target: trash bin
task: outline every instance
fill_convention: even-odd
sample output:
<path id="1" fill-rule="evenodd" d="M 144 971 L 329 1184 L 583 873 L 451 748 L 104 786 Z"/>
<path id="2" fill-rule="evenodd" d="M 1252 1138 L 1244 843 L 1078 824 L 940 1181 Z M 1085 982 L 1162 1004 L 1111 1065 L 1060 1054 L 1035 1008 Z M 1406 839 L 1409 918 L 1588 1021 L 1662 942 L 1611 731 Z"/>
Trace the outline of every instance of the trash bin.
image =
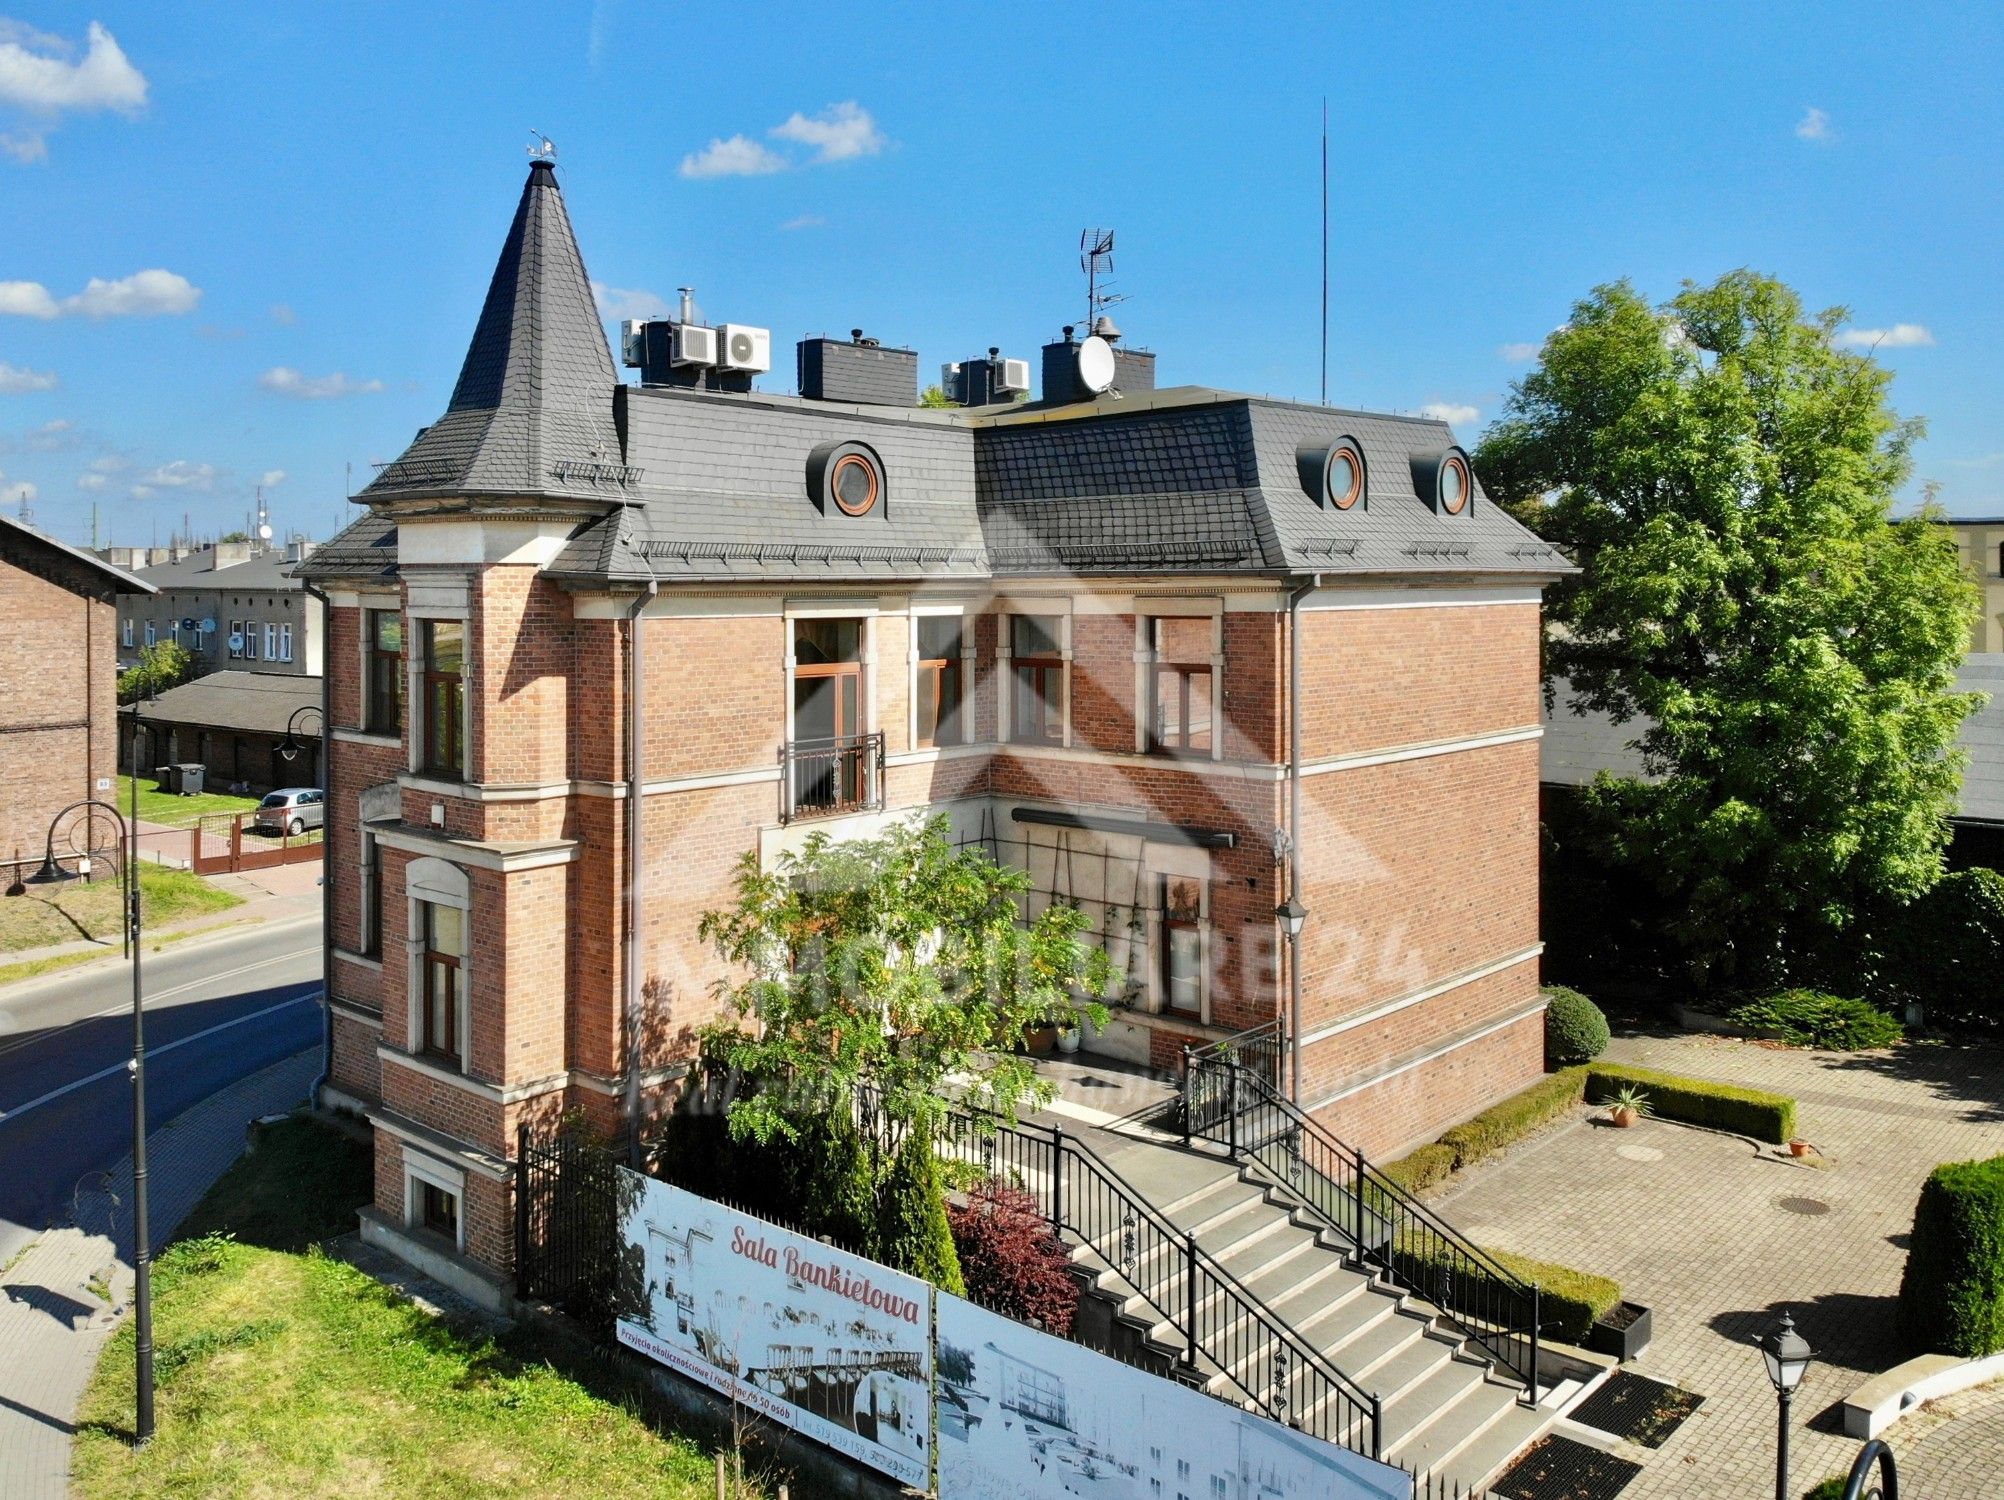
<path id="1" fill-rule="evenodd" d="M 174 766 L 174 784 L 172 790 L 182 795 L 198 795 L 204 791 L 206 766 L 202 763 L 181 763 Z"/>

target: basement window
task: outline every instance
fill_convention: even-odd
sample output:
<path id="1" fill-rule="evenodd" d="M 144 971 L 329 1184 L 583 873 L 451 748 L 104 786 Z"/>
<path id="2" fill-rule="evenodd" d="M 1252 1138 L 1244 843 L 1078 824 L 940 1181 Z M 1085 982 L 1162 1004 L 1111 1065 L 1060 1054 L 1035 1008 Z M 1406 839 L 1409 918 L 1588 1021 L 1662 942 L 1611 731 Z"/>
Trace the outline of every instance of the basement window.
<path id="1" fill-rule="evenodd" d="M 420 1221 L 423 1227 L 458 1243 L 460 1208 L 458 1195 L 427 1181 L 419 1181 Z"/>

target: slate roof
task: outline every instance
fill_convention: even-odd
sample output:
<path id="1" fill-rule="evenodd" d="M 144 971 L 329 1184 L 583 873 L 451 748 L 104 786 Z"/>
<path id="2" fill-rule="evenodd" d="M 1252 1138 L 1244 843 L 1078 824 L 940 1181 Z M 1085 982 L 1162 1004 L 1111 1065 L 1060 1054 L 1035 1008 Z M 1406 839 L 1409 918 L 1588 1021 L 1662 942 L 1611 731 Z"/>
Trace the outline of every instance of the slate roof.
<path id="1" fill-rule="evenodd" d="M 1648 727 L 1647 721 L 1634 720 L 1619 726 L 1602 713 L 1575 714 L 1575 701 L 1566 682 L 1557 683 L 1554 707 L 1545 715 L 1541 755 L 1541 781 L 1551 785 L 1576 786 L 1588 784 L 1603 770 L 1620 777 L 1641 777 L 1643 760 L 1632 744 Z M 1990 693 L 1990 703 L 1962 722 L 1957 745 L 1968 754 L 1957 817 L 2004 823 L 2004 654 L 1982 653 L 1968 655 L 1957 672 L 1957 691 Z"/>
<path id="2" fill-rule="evenodd" d="M 611 500 L 626 494 L 626 476 L 611 410 L 617 378 L 552 164 L 539 159 L 530 170 L 446 414 L 427 429 L 361 493 L 365 500 L 482 495 Z"/>
<path id="3" fill-rule="evenodd" d="M 373 511 L 366 513 L 316 549 L 308 559 L 296 567 L 295 577 L 308 580 L 335 578 L 370 580 L 387 580 L 395 577 L 397 561 L 396 548 L 397 528 L 393 517 Z"/>
<path id="4" fill-rule="evenodd" d="M 138 706 L 143 718 L 154 721 L 275 734 L 285 734 L 291 715 L 303 708 L 320 709 L 321 677 L 223 669 L 168 690 Z M 320 732 L 318 718 L 300 724 L 300 739 L 317 739 Z"/>
<path id="5" fill-rule="evenodd" d="M 116 593 L 144 594 L 157 592 L 156 587 L 139 576 L 104 560 L 90 552 L 70 546 L 14 518 L 0 514 L 0 556 L 5 556 L 16 549 L 39 550 L 68 559 L 91 570 Z"/>
<path id="6" fill-rule="evenodd" d="M 159 564 L 138 571 L 135 576 L 165 591 L 214 590 L 274 590 L 295 591 L 300 588 L 292 572 L 298 565 L 280 551 L 216 567 L 214 548 L 204 548 L 175 561 Z"/>

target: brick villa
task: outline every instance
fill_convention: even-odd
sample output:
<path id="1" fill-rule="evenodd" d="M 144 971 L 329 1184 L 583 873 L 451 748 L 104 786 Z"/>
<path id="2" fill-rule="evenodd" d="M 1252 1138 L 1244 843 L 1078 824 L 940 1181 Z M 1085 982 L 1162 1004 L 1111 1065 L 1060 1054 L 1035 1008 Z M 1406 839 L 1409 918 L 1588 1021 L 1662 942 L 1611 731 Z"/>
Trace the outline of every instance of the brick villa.
<path id="1" fill-rule="evenodd" d="M 1044 399 L 1019 403 L 1021 361 L 969 361 L 958 408 L 919 408 L 915 356 L 859 338 L 800 346 L 801 397 L 753 391 L 758 332 L 664 320 L 630 331 L 642 385 L 619 380 L 551 165 L 533 165 L 447 410 L 358 497 L 368 512 L 298 570 L 330 594 L 330 1101 L 366 1112 L 377 1144 L 370 1236 L 475 1288 L 510 1264 L 515 1129 L 577 1111 L 610 1130 L 679 1075 L 718 966 L 695 932 L 747 849 L 767 857 L 818 830 L 843 837 L 924 808 L 1029 872 L 1039 898 L 1080 902 L 1123 976 L 1112 1023 L 1087 1049 L 1172 1069 L 1184 1048 L 1287 1015 L 1295 986 L 1277 906 L 1299 899 L 1299 1102 L 1374 1156 L 1417 1142 L 1523 1086 L 1543 1068 L 1537 899 L 1540 591 L 1566 564 L 1489 502 L 1446 425 L 1154 383 L 1152 356 L 1067 335 L 1044 350 Z"/>

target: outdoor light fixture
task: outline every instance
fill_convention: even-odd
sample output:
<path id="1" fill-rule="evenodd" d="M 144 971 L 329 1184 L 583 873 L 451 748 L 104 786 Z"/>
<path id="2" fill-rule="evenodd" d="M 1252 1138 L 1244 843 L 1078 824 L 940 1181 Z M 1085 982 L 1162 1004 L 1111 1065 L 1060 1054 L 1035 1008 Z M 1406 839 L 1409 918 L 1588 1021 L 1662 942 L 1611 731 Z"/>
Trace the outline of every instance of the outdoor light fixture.
<path id="1" fill-rule="evenodd" d="M 1815 1355 L 1811 1347 L 1796 1331 L 1791 1315 L 1784 1310 L 1780 1324 L 1774 1332 L 1756 1341 L 1769 1379 L 1777 1393 L 1779 1403 L 1776 1484 L 1776 1500 L 1789 1500 L 1788 1472 L 1789 1464 L 1789 1415 L 1793 1394 L 1803 1381 Z"/>
<path id="2" fill-rule="evenodd" d="M 1303 929 L 1308 911 L 1293 894 L 1274 911 L 1276 916 L 1282 924 L 1287 937 L 1291 942 L 1298 939 Z"/>
<path id="3" fill-rule="evenodd" d="M 295 709 L 289 717 L 283 742 L 279 748 L 279 755 L 288 762 L 296 760 L 303 746 L 295 736 L 296 725 L 302 716 L 310 714 L 321 718 L 321 710 L 316 706 L 309 704 Z"/>
<path id="4" fill-rule="evenodd" d="M 45 859 L 39 870 L 33 874 L 25 877 L 24 884 L 35 885 L 59 884 L 78 877 L 76 873 L 65 868 L 57 861 L 52 848 L 45 854 Z"/>

